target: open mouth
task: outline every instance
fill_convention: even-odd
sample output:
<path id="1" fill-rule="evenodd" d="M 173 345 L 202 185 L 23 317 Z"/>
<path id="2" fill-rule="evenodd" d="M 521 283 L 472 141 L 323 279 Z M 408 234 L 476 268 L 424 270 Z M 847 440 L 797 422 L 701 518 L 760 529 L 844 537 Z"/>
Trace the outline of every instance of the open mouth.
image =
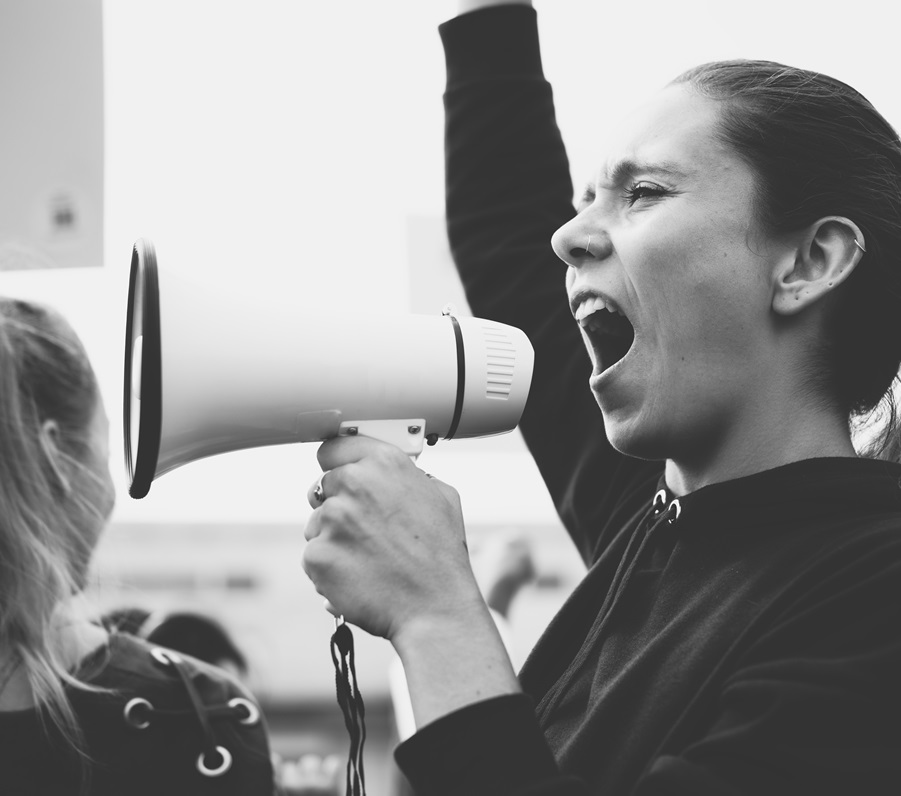
<path id="1" fill-rule="evenodd" d="M 599 298 L 593 298 L 582 302 L 576 313 L 576 319 L 589 341 L 596 355 L 599 372 L 604 372 L 624 358 L 633 344 L 635 336 L 633 325 L 612 301 Z"/>

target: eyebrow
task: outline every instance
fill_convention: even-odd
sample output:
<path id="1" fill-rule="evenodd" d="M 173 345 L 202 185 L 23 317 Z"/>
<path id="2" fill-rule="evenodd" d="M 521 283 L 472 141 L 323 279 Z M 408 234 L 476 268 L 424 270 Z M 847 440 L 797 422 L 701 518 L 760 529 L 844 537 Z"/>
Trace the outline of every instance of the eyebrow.
<path id="1" fill-rule="evenodd" d="M 603 172 L 603 176 L 606 182 L 618 185 L 625 181 L 627 177 L 633 176 L 640 173 L 653 174 L 661 174 L 672 177 L 683 178 L 687 175 L 675 162 L 669 161 L 643 161 L 625 158 L 608 165 Z"/>

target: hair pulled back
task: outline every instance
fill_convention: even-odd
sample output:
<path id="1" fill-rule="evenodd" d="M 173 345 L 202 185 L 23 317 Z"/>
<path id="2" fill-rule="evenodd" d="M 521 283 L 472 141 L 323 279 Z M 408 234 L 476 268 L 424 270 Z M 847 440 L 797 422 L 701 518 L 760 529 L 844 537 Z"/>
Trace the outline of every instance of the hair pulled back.
<path id="1" fill-rule="evenodd" d="M 68 673 L 50 637 L 55 614 L 81 587 L 92 548 L 76 519 L 86 498 L 62 484 L 43 443 L 41 429 L 47 419 L 55 422 L 57 442 L 69 473 L 85 470 L 83 463 L 99 394 L 95 375 L 83 346 L 65 320 L 51 309 L 23 300 L 0 298 L 0 644 L 21 661 L 41 714 L 78 747 L 79 731 L 62 683 L 87 688 Z"/>
<path id="2" fill-rule="evenodd" d="M 866 452 L 898 460 L 901 448 L 892 387 L 901 364 L 901 144 L 897 133 L 864 96 L 844 83 L 826 75 L 767 61 L 736 60 L 706 63 L 681 74 L 673 83 L 688 85 L 703 96 L 723 101 L 718 134 L 757 174 L 759 221 L 773 233 L 797 231 L 830 214 L 849 218 L 862 229 L 866 252 L 850 277 L 837 291 L 838 309 L 832 313 L 822 353 L 828 387 L 853 422 L 882 406 L 885 411 L 885 430 Z"/>

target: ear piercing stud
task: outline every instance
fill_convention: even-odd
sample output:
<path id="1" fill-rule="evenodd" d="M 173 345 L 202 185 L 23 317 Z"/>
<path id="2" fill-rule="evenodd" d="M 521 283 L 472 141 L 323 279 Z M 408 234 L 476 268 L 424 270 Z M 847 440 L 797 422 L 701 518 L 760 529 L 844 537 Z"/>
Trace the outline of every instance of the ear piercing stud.
<path id="1" fill-rule="evenodd" d="M 855 238 L 854 240 L 854 244 L 862 251 L 860 252 L 866 253 L 866 250 L 864 246 Z"/>

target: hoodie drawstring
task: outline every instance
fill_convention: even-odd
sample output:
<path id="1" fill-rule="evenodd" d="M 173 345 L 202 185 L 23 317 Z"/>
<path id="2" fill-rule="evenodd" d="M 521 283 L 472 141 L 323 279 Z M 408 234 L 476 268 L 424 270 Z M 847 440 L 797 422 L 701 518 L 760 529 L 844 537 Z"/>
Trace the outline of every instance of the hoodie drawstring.
<path id="1" fill-rule="evenodd" d="M 643 553 L 659 528 L 673 526 L 683 512 L 679 498 L 670 499 L 665 489 L 660 489 L 655 495 L 649 510 L 632 535 L 620 560 L 602 605 L 598 613 L 598 620 L 590 632 L 575 658 L 567 669 L 567 672 L 575 671 L 584 664 L 590 653 L 598 644 L 631 579 L 633 573 Z M 563 677 L 546 693 L 539 706 L 540 712 L 546 717 L 562 696 L 559 683 L 567 678 Z"/>

